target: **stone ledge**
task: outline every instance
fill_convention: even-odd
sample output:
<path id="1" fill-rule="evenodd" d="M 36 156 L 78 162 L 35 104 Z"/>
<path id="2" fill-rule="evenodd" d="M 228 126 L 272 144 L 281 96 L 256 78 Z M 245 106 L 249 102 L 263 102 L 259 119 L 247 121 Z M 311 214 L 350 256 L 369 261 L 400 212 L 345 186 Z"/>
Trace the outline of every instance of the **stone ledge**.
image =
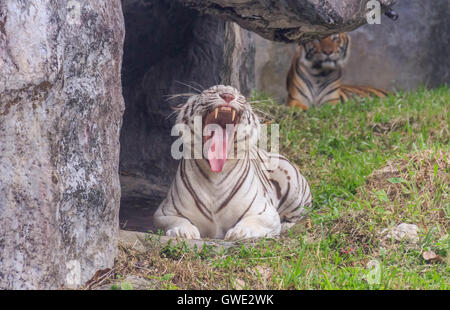
<path id="1" fill-rule="evenodd" d="M 155 234 L 132 231 L 120 230 L 119 233 L 119 244 L 128 248 L 134 249 L 139 252 L 145 252 L 155 245 L 164 246 L 170 244 L 175 246 L 179 244 L 185 244 L 191 249 L 197 248 L 200 249 L 207 246 L 219 251 L 227 249 L 241 244 L 241 242 L 230 242 L 222 240 L 209 239 L 201 240 L 188 239 L 165 236 L 160 236 Z"/>
<path id="2" fill-rule="evenodd" d="M 220 17 L 237 23 L 244 28 L 270 40 L 289 43 L 294 42 L 305 42 L 317 37 L 323 37 L 335 33 L 353 30 L 367 22 L 365 17 L 367 0 L 337 0 L 319 1 L 315 0 L 289 1 L 249 0 L 230 1 L 226 0 L 184 0 L 179 2 L 203 13 Z M 378 0 L 383 10 L 391 8 L 398 0 Z"/>

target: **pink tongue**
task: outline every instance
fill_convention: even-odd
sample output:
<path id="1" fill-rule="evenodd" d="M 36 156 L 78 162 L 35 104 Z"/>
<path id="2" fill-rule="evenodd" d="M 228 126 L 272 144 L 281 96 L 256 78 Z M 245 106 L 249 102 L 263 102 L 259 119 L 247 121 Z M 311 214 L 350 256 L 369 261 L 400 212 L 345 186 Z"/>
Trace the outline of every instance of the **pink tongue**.
<path id="1" fill-rule="evenodd" d="M 218 134 L 214 133 L 211 139 L 212 139 L 210 147 L 208 151 L 208 158 L 211 170 L 214 172 L 221 172 L 225 163 L 227 159 L 227 149 L 228 135 L 227 130 L 223 130 L 223 138 Z M 222 142 L 222 148 L 219 146 Z"/>

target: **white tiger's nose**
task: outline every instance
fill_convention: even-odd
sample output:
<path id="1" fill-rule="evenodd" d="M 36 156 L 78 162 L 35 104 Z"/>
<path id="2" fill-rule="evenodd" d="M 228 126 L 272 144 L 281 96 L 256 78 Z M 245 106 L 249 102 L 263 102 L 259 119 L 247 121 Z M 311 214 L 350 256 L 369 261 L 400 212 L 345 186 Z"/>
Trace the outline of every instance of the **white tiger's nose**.
<path id="1" fill-rule="evenodd" d="M 220 96 L 225 102 L 229 104 L 229 103 L 235 99 L 234 95 L 233 95 L 229 93 L 224 93 L 220 94 Z"/>

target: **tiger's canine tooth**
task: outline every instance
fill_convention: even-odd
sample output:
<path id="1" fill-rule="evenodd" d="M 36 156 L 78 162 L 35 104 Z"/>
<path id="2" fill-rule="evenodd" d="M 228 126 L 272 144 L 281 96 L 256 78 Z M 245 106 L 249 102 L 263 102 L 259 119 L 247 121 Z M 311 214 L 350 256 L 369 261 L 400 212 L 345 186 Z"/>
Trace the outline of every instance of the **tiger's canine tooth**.
<path id="1" fill-rule="evenodd" d="M 217 107 L 215 110 L 215 119 L 217 119 L 219 110 Z"/>
<path id="2" fill-rule="evenodd" d="M 234 122 L 236 114 L 236 110 L 233 110 L 232 113 L 232 121 Z"/>

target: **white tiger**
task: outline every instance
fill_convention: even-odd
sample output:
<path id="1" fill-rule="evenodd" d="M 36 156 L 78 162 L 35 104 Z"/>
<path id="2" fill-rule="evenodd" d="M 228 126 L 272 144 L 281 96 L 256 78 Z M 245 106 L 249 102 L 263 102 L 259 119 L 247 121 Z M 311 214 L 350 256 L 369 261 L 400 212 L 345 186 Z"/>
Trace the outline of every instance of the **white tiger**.
<path id="1" fill-rule="evenodd" d="M 230 86 L 218 85 L 190 97 L 185 105 L 180 107 L 176 123 L 188 125 L 194 135 L 194 116 L 202 117 L 204 127 L 210 124 L 216 124 L 225 129 L 227 124 L 246 126 L 245 137 L 249 143 L 249 147 L 239 159 L 230 158 L 230 152 L 236 151 L 237 139 L 236 131 L 230 134 L 223 133 L 223 158 L 214 155 L 214 151 L 222 141 L 214 132 L 201 140 L 208 154 L 200 159 L 181 159 L 176 176 L 166 197 L 162 202 L 154 215 L 155 226 L 165 231 L 167 236 L 178 236 L 191 239 L 199 239 L 203 237 L 231 240 L 276 236 L 284 229 L 292 226 L 299 220 L 304 212 L 304 207 L 311 205 L 311 195 L 308 183 L 295 166 L 284 157 L 258 148 L 257 141 L 260 130 L 260 124 L 250 105 L 237 89 Z M 279 161 L 276 169 L 268 170 L 268 158 Z"/>

